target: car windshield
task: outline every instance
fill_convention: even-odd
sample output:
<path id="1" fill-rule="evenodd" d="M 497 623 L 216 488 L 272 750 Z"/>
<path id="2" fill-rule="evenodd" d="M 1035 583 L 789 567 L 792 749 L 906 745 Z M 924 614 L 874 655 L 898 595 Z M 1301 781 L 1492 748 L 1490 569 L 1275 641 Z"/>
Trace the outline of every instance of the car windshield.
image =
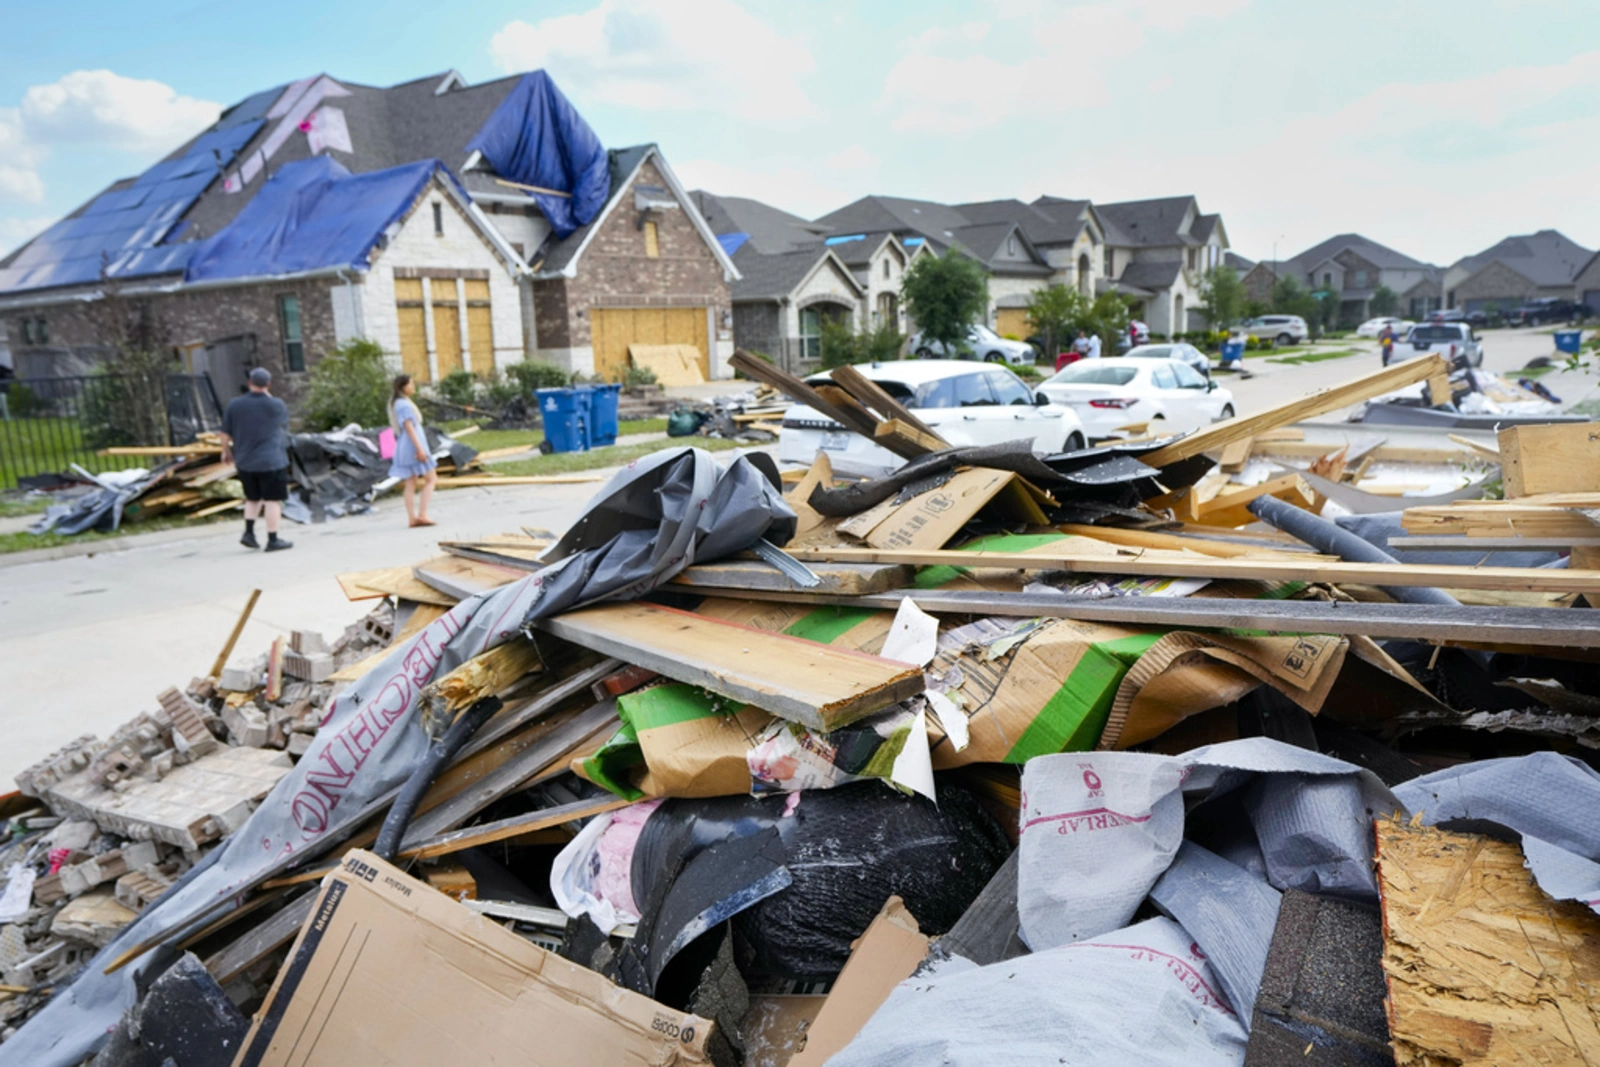
<path id="1" fill-rule="evenodd" d="M 972 328 L 972 336 L 977 339 L 985 341 L 992 341 L 1000 339 L 995 333 L 986 327 L 981 325 L 977 325 Z"/>
<path id="2" fill-rule="evenodd" d="M 1138 374 L 1138 368 L 1092 361 L 1073 363 L 1049 379 L 1046 384 L 1075 384 L 1126 385 Z"/>
<path id="3" fill-rule="evenodd" d="M 1410 340 L 1426 342 L 1455 341 L 1461 339 L 1462 333 L 1460 327 L 1448 325 L 1435 325 L 1431 326 L 1419 326 L 1412 330 Z"/>
<path id="4" fill-rule="evenodd" d="M 1176 346 L 1166 345 L 1155 345 L 1153 346 L 1142 346 L 1127 352 L 1125 356 L 1143 358 L 1171 358 L 1177 355 Z"/>

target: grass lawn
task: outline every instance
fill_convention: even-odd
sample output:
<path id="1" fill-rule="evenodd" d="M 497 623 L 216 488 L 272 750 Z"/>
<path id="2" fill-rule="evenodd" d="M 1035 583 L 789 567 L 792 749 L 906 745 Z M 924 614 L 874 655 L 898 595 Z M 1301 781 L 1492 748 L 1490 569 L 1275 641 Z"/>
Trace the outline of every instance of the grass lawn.
<path id="1" fill-rule="evenodd" d="M 100 457 L 83 442 L 79 421 L 67 418 L 14 418 L 0 422 L 0 489 L 16 487 L 18 477 L 67 471 L 69 463 L 75 462 L 95 473 L 104 471 L 149 465 L 152 460 L 144 457 Z"/>
<path id="2" fill-rule="evenodd" d="M 505 430 L 483 430 L 463 438 L 462 442 L 481 452 L 518 446 L 536 448 L 543 439 L 543 431 L 534 429 L 520 430 L 509 429 Z M 619 421 L 618 435 L 665 432 L 667 423 L 665 417 L 648 419 Z M 458 430 L 471 423 L 464 422 L 443 424 L 445 428 Z"/>
<path id="3" fill-rule="evenodd" d="M 203 519 L 189 519 L 182 516 L 161 516 L 140 522 L 124 523 L 117 531 L 109 533 L 90 531 L 71 536 L 53 532 L 42 535 L 34 535 L 24 531 L 0 534 L 0 554 L 6 554 L 78 543 L 114 540 L 123 536 L 181 527 L 198 530 L 219 521 L 239 523 L 239 513 L 235 511 Z"/>
<path id="4" fill-rule="evenodd" d="M 689 437 L 605 447 L 584 452 L 554 454 L 494 464 L 494 471 L 499 474 L 516 475 L 542 475 L 570 473 L 624 464 L 658 451 L 690 446 L 716 451 L 750 446 L 746 443 L 724 439 L 693 436 Z"/>
<path id="5" fill-rule="evenodd" d="M 44 513 L 51 502 L 48 498 L 40 496 L 30 496 L 6 494 L 0 496 L 0 518 L 10 518 Z"/>
<path id="6" fill-rule="evenodd" d="M 1299 355 L 1274 358 L 1270 360 L 1275 363 L 1299 365 L 1343 358 L 1358 354 L 1357 348 L 1340 349 L 1315 351 L 1309 351 Z"/>

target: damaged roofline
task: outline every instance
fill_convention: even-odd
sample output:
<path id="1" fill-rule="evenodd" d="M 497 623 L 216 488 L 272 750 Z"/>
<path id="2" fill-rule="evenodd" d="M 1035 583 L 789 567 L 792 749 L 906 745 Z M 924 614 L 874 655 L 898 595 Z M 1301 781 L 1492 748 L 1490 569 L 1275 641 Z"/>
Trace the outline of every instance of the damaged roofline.
<path id="1" fill-rule="evenodd" d="M 168 282 L 152 282 L 119 285 L 119 295 L 137 296 L 214 289 L 237 286 L 297 281 L 328 277 L 338 277 L 353 270 L 360 274 L 366 273 L 347 264 L 312 270 L 185 283 L 180 276 Z M 78 303 L 90 303 L 106 298 L 105 287 L 98 286 L 93 289 L 45 297 L 0 299 L 0 311 L 29 307 L 60 306 Z"/>

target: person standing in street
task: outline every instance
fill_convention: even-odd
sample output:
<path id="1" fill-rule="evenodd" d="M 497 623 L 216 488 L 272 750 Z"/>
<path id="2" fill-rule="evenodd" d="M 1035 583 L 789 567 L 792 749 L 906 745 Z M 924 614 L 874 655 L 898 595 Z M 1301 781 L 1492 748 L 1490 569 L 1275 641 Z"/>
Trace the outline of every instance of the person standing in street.
<path id="1" fill-rule="evenodd" d="M 1087 344 L 1086 359 L 1097 359 L 1101 358 L 1102 341 L 1098 333 L 1091 333 L 1088 337 Z"/>
<path id="2" fill-rule="evenodd" d="M 436 482 L 436 462 L 427 446 L 420 411 L 411 397 L 415 391 L 415 383 L 410 375 L 401 374 L 394 379 L 390 410 L 391 421 L 396 437 L 395 454 L 391 464 L 390 475 L 404 480 L 404 504 L 411 527 L 423 527 L 436 525 L 428 516 L 428 508 Z"/>
<path id="3" fill-rule="evenodd" d="M 255 535 L 255 521 L 264 516 L 268 537 L 265 552 L 288 550 L 293 544 L 279 537 L 283 501 L 287 498 L 289 457 L 288 452 L 288 410 L 284 401 L 270 394 L 271 374 L 266 368 L 256 367 L 249 373 L 249 392 L 230 401 L 224 413 L 221 436 L 223 463 L 234 463 L 245 494 L 245 531 L 239 542 L 250 550 L 261 546 Z"/>
<path id="4" fill-rule="evenodd" d="M 1389 366 L 1392 359 L 1394 343 L 1394 332 L 1391 323 L 1385 323 L 1379 335 L 1382 357 L 1381 361 L 1383 366 Z"/>

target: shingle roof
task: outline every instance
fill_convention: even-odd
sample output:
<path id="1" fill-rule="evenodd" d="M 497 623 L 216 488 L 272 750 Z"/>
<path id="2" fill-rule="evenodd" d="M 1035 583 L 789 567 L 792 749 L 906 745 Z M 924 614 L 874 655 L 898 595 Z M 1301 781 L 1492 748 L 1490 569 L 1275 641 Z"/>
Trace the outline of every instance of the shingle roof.
<path id="1" fill-rule="evenodd" d="M 1056 201 L 1046 207 L 1036 204 L 1030 205 L 1015 199 L 958 204 L 955 208 L 975 225 L 1005 221 L 1016 223 L 1034 245 L 1069 244 L 1075 241 L 1086 225 L 1083 209 L 1087 202 Z"/>
<path id="2" fill-rule="evenodd" d="M 1095 205 L 1095 209 L 1107 228 L 1107 239 L 1110 244 L 1130 246 L 1173 245 L 1190 243 L 1191 234 L 1179 230 L 1186 215 L 1195 200 L 1193 196 L 1175 197 Z"/>
<path id="3" fill-rule="evenodd" d="M 1255 262 L 1230 250 L 1224 253 L 1224 263 L 1241 274 L 1246 273 L 1255 266 Z"/>
<path id="4" fill-rule="evenodd" d="M 539 253 L 528 257 L 531 264 L 542 274 L 553 274 L 565 269 L 582 247 L 589 233 L 603 222 L 617 193 L 643 161 L 657 146 L 652 143 L 608 150 L 611 188 L 606 207 L 588 224 L 580 227 L 563 240 L 547 242 Z"/>
<path id="5" fill-rule="evenodd" d="M 1154 291 L 1170 287 L 1178 278 L 1183 265 L 1177 261 L 1162 261 L 1160 262 L 1134 262 L 1129 264 L 1118 279 L 1122 284 Z"/>
<path id="6" fill-rule="evenodd" d="M 733 300 L 777 299 L 791 294 L 822 260 L 832 258 L 827 249 L 819 246 L 780 254 L 764 254 L 746 244 L 733 258 L 742 277 L 731 286 Z"/>
<path id="7" fill-rule="evenodd" d="M 813 245 L 829 232 L 828 228 L 753 199 L 738 197 L 721 196 L 698 189 L 690 194 L 715 234 L 744 233 L 749 235 L 749 243 L 765 254 L 788 252 L 800 247 Z"/>
<path id="8" fill-rule="evenodd" d="M 1593 256 L 1593 252 L 1579 245 L 1555 230 L 1542 230 L 1533 234 L 1508 237 L 1490 248 L 1459 260 L 1454 266 L 1475 273 L 1491 262 L 1499 262 L 1539 286 L 1552 287 L 1570 284 Z"/>
<path id="9" fill-rule="evenodd" d="M 929 201 L 873 195 L 864 197 L 814 221 L 827 226 L 836 234 L 879 232 L 914 233 L 948 241 L 951 232 L 972 222 L 951 206 Z"/>
<path id="10" fill-rule="evenodd" d="M 1346 249 L 1351 250 L 1381 269 L 1399 269 L 1408 270 L 1427 269 L 1430 265 L 1414 259 L 1356 233 L 1346 233 L 1334 236 L 1284 261 L 1291 273 L 1302 273 Z"/>

